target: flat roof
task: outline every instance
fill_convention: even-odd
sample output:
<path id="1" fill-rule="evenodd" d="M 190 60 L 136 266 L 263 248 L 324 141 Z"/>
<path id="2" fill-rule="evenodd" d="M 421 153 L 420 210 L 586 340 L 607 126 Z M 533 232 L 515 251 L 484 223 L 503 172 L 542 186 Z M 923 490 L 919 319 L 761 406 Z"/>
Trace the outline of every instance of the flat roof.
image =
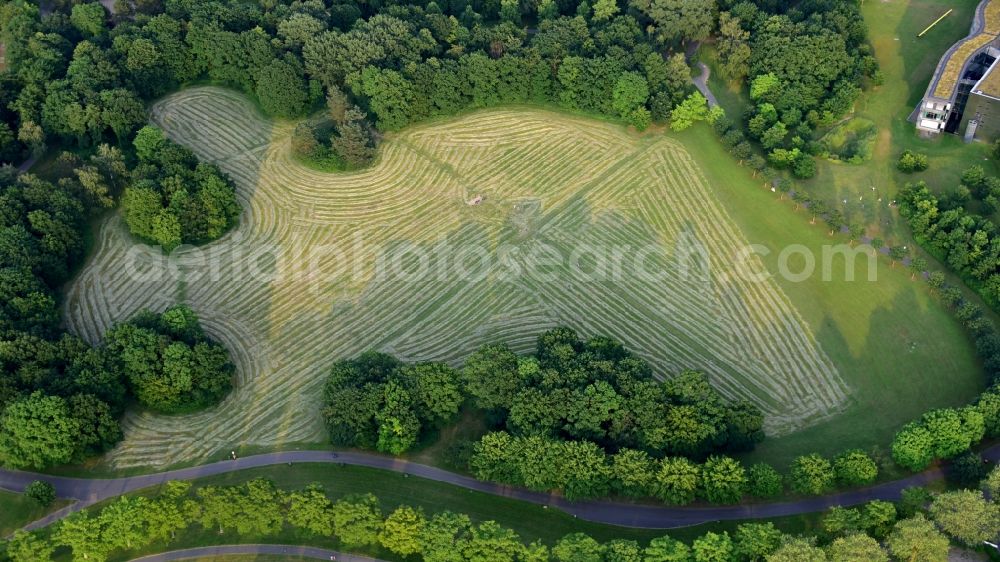
<path id="1" fill-rule="evenodd" d="M 983 31 L 995 35 L 1000 34 L 1000 2 L 990 0 L 983 10 L 983 14 L 984 24 Z"/>
<path id="2" fill-rule="evenodd" d="M 939 77 L 933 93 L 934 97 L 944 99 L 952 99 L 963 69 L 970 58 L 981 49 L 997 38 L 996 34 L 983 33 L 965 39 L 949 54 L 944 68 Z M 994 0 L 990 3 L 1000 4 Z"/>
<path id="3" fill-rule="evenodd" d="M 981 79 L 974 86 L 972 91 L 976 93 L 988 96 L 993 98 L 1000 99 L 1000 70 L 997 70 L 999 59 L 996 60 L 990 67 Z"/>
<path id="4" fill-rule="evenodd" d="M 924 98 L 932 98 L 944 101 L 953 101 L 962 72 L 969 60 L 976 54 L 1000 36 L 1000 0 L 982 0 L 977 7 L 974 20 L 968 36 L 950 47 L 940 60 L 934 75 Z"/>

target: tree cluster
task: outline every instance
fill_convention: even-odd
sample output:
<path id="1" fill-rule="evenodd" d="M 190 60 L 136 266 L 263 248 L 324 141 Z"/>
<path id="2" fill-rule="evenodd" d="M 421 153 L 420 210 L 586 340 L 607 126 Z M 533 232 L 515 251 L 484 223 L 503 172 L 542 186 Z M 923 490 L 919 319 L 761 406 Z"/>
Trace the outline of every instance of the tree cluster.
<path id="1" fill-rule="evenodd" d="M 928 158 L 926 154 L 915 152 L 907 149 L 902 152 L 897 162 L 897 169 L 905 173 L 910 173 L 923 171 L 928 168 Z"/>
<path id="2" fill-rule="evenodd" d="M 569 328 L 558 328 L 539 335 L 536 355 L 520 357 L 504 345 L 485 345 L 470 356 L 459 372 L 437 363 L 405 365 L 389 355 L 372 352 L 335 364 L 326 386 L 324 412 L 332 441 L 337 445 L 363 447 L 398 454 L 414 446 L 425 429 L 441 427 L 452 419 L 466 399 L 486 414 L 494 426 L 518 436 L 535 436 L 570 442 L 589 442 L 610 453 L 625 447 L 644 451 L 656 456 L 670 455 L 702 458 L 714 452 L 749 450 L 763 438 L 763 415 L 749 401 L 730 402 L 717 393 L 700 372 L 687 371 L 663 383 L 653 378 L 651 366 L 608 337 L 596 337 L 583 341 Z"/>
<path id="3" fill-rule="evenodd" d="M 91 147 L 110 137 L 122 142 L 146 119 L 141 80 L 127 67 L 129 45 L 124 41 L 113 42 L 103 8 L 96 3 L 73 6 L 71 13 L 59 12 L 41 18 L 37 4 L 19 0 L 0 5 L 0 37 L 6 46 L 8 71 L 0 85 L 3 102 L 0 117 L 0 145 L 5 156 L 1 160 L 11 162 L 10 156 L 38 155 L 52 136 Z M 136 49 L 132 66 L 141 62 Z M 16 135 L 13 148 L 7 142 Z"/>
<path id="4" fill-rule="evenodd" d="M 746 468 L 738 460 L 722 455 L 712 455 L 700 464 L 684 457 L 655 458 L 643 451 L 625 448 L 609 455 L 593 443 L 585 441 L 565 441 L 537 436 L 513 436 L 505 432 L 492 432 L 476 443 L 469 462 L 470 469 L 477 478 L 526 487 L 533 490 L 559 492 L 571 499 L 595 498 L 611 495 L 652 498 L 674 505 L 685 505 L 697 500 L 723 504 L 737 503 L 746 495 L 758 498 L 771 498 L 782 494 L 786 480 L 793 492 L 806 495 L 826 494 L 838 487 L 848 487 L 869 484 L 878 476 L 878 467 L 870 456 L 858 450 L 844 452 L 831 461 L 815 454 L 795 458 L 786 479 L 770 465 L 760 463 Z"/>
<path id="5" fill-rule="evenodd" d="M 869 455 L 859 450 L 849 450 L 840 454 L 831 461 L 818 454 L 803 455 L 793 460 L 789 473 L 789 480 L 791 488 L 794 492 L 807 495 L 819 495 L 827 493 L 838 487 L 851 487 L 868 484 L 874 481 L 878 474 L 877 464 Z"/>
<path id="6" fill-rule="evenodd" d="M 919 420 L 908 423 L 895 435 L 892 445 L 893 458 L 901 466 L 916 471 L 925 470 L 934 460 L 952 458 L 967 451 L 982 440 L 985 434 L 985 418 L 976 405 L 959 408 L 951 408 L 937 409 L 926 412 Z"/>
<path id="7" fill-rule="evenodd" d="M 388 508 L 373 494 L 353 494 L 333 499 L 317 484 L 290 491 L 281 490 L 268 480 L 254 479 L 236 485 L 191 487 L 187 482 L 168 482 L 155 494 L 121 497 L 98 510 L 84 510 L 61 521 L 51 533 L 17 531 L 3 546 L 0 557 L 11 562 L 50 562 L 58 546 L 70 549 L 74 559 L 101 562 L 123 551 L 132 551 L 155 544 L 167 544 L 195 526 L 220 535 L 258 541 L 291 530 L 308 542 L 309 538 L 335 539 L 343 550 L 433 562 L 469 561 L 474 562 L 762 562 L 874 562 L 903 561 L 946 562 L 950 549 L 949 538 L 972 548 L 993 539 L 1000 528 L 1000 505 L 977 490 L 967 489 L 931 494 L 920 488 L 905 489 L 903 502 L 873 501 L 854 508 L 833 507 L 824 514 L 814 536 L 789 535 L 769 522 L 742 523 L 732 532 L 707 532 L 687 544 L 664 534 L 643 545 L 631 540 L 617 539 L 602 543 L 579 531 L 562 537 L 550 546 L 538 541 L 526 544 L 516 532 L 493 521 L 475 522 L 467 515 L 446 511 L 430 514 L 406 504 Z M 1000 469 L 994 469 L 981 485 L 995 499 L 1000 485 Z M 908 507 L 908 498 L 920 497 L 917 503 Z"/>
<path id="8" fill-rule="evenodd" d="M 946 206 L 934 195 L 923 182 L 906 184 L 900 195 L 900 212 L 907 220 L 917 241 L 961 276 L 992 306 L 1000 306 L 1000 235 L 995 224 L 989 219 L 969 213 L 960 205 Z M 968 171 L 962 178 L 978 189 L 981 184 L 986 184 L 987 180 L 976 181 Z"/>
<path id="9" fill-rule="evenodd" d="M 973 337 L 989 386 L 972 405 L 960 408 L 948 408 L 929 411 L 918 420 L 908 424 L 897 433 L 892 444 L 893 457 L 898 464 L 912 470 L 922 470 L 938 459 L 953 458 L 968 451 L 986 437 L 1000 436 L 1000 346 L 1000 336 L 994 323 L 984 315 L 980 307 L 965 298 L 960 288 L 946 283 L 943 273 L 935 272 L 927 276 L 926 282 L 952 310 Z M 995 227 L 991 221 L 967 213 L 961 206 L 944 210 L 923 182 L 906 185 L 900 196 L 900 212 L 907 220 L 918 241 L 968 280 L 988 302 L 995 305 L 999 297 L 991 287 L 1000 287 L 1000 274 L 988 270 L 996 265 L 991 255 L 1000 255 L 1000 238 L 994 235 Z M 963 181 L 975 185 L 984 177 L 977 169 L 963 175 Z"/>
<path id="10" fill-rule="evenodd" d="M 945 210 L 966 204 L 972 199 L 981 201 L 985 212 L 989 215 L 997 212 L 1000 208 L 1000 177 L 988 176 L 982 166 L 974 165 L 964 171 L 960 177 L 960 184 L 958 188 L 944 195 L 940 203 Z"/>
<path id="11" fill-rule="evenodd" d="M 697 8 L 676 19 L 665 6 L 638 3 L 626 12 L 613 1 L 605 0 L 592 7 L 586 2 L 548 0 L 540 3 L 453 0 L 445 4 L 385 5 L 345 1 L 328 6 L 313 2 L 250 3 L 169 1 L 120 2 L 122 11 L 111 21 L 98 2 L 55 2 L 51 13 L 45 16 L 28 0 L 5 2 L 0 37 L 5 44 L 9 71 L 0 83 L 0 160 L 10 162 L 43 151 L 53 140 L 91 147 L 111 139 L 123 144 L 146 121 L 144 103 L 200 78 L 234 86 L 255 97 L 265 114 L 286 118 L 300 117 L 321 104 L 325 93 L 348 92 L 362 109 L 335 123 L 326 139 L 346 145 L 330 149 L 348 164 L 368 161 L 372 138 L 364 121 L 366 112 L 380 130 L 393 130 L 420 119 L 503 103 L 552 102 L 570 109 L 605 114 L 644 128 L 653 120 L 664 120 L 689 91 L 689 71 L 682 54 L 663 59 L 662 28 L 671 26 L 704 37 L 714 25 L 714 0 L 702 0 Z M 522 18 L 539 21 L 531 34 L 520 24 Z"/>
<path id="12" fill-rule="evenodd" d="M 347 170 L 360 168 L 370 163 L 375 157 L 376 136 L 366 119 L 366 114 L 359 108 L 349 102 L 347 97 L 337 87 L 331 87 L 327 99 L 328 111 L 320 117 L 301 122 L 294 128 L 291 144 L 293 153 L 302 160 L 325 169 L 340 170 Z"/>
<path id="13" fill-rule="evenodd" d="M 0 462 L 8 466 L 41 468 L 54 464 L 76 461 L 103 450 L 121 438 L 116 418 L 122 409 L 124 391 L 118 382 L 104 373 L 91 373 L 85 367 L 94 351 L 82 340 L 61 330 L 56 289 L 68 279 L 71 270 L 82 256 L 85 220 L 92 207 L 86 190 L 80 182 L 70 179 L 53 184 L 30 175 L 14 175 L 10 169 L 0 169 Z M 91 161 L 101 165 L 108 162 L 99 158 Z"/>
<path id="14" fill-rule="evenodd" d="M 747 494 L 765 498 L 774 496 L 783 489 L 781 476 L 768 465 L 756 465 L 748 471 L 740 462 L 730 457 L 713 455 L 700 464 L 683 457 L 655 458 L 643 451 L 622 448 L 611 456 L 592 442 L 557 440 L 536 435 L 519 437 L 503 432 L 492 432 L 476 443 L 469 464 L 474 475 L 480 479 L 527 487 L 535 491 L 559 492 L 569 499 L 599 498 L 612 494 L 625 496 L 654 498 L 673 505 L 685 505 L 699 499 L 714 503 L 737 503 Z"/>
<path id="15" fill-rule="evenodd" d="M 131 174 L 130 183 L 125 189 L 122 198 L 122 212 L 131 232 L 142 239 L 154 242 L 169 252 L 180 244 L 196 244 L 217 239 L 236 224 L 240 209 L 232 182 L 214 165 L 200 162 L 192 152 L 167 138 L 161 129 L 148 125 L 137 132 L 133 144 L 138 162 Z"/>
<path id="16" fill-rule="evenodd" d="M 66 154 L 56 159 L 54 168 L 62 178 L 53 184 L 29 174 L 16 175 L 10 168 L 0 170 L 0 462 L 9 466 L 38 468 L 78 461 L 106 450 L 122 438 L 117 419 L 142 385 L 129 381 L 119 358 L 106 349 L 94 349 L 79 338 L 61 330 L 56 289 L 68 280 L 71 271 L 82 258 L 87 218 L 113 204 L 114 197 L 131 181 L 122 151 L 102 143 L 86 158 Z M 143 366 L 146 370 L 168 365 L 181 380 L 197 379 L 207 372 L 227 372 L 225 352 L 216 346 L 194 342 L 186 353 L 157 357 L 157 361 Z M 215 401 L 198 399 L 189 401 L 191 405 Z M 194 328 L 198 321 L 191 316 Z"/>
<path id="17" fill-rule="evenodd" d="M 230 390 L 235 369 L 225 348 L 209 339 L 204 333 L 194 312 L 181 304 L 168 309 L 160 315 L 144 310 L 126 323 L 117 325 L 107 332 L 100 352 L 107 368 L 121 376 L 136 399 L 141 405 L 152 410 L 168 413 L 188 412 L 213 405 L 220 401 Z"/>
<path id="18" fill-rule="evenodd" d="M 519 436 L 536 436 L 564 440 L 587 440 L 610 452 L 625 448 L 645 451 L 657 457 L 668 455 L 702 458 L 714 452 L 751 450 L 763 437 L 763 417 L 760 411 L 746 400 L 728 401 L 715 391 L 701 372 L 687 371 L 661 382 L 655 379 L 651 367 L 616 341 L 606 337 L 593 337 L 583 341 L 569 328 L 557 328 L 539 335 L 535 356 L 519 357 L 504 345 L 486 345 L 471 355 L 462 369 L 464 386 L 477 407 L 491 412 L 497 426 Z"/>
<path id="19" fill-rule="evenodd" d="M 204 337 L 196 316 L 187 307 L 177 306 L 160 315 L 144 312 L 128 323 L 116 326 L 108 332 L 102 346 L 93 348 L 65 333 L 54 343 L 38 337 L 24 336 L 0 342 L 8 360 L 18 359 L 18 354 L 41 352 L 45 354 L 28 359 L 3 381 L 9 385 L 0 413 L 0 462 L 6 466 L 38 468 L 79 461 L 107 450 L 122 438 L 118 418 L 133 397 L 144 407 L 163 412 L 187 412 L 214 404 L 230 390 L 234 369 L 224 348 Z M 20 380 L 29 370 L 43 380 Z M 16 367 L 11 361 L 5 368 Z"/>
<path id="20" fill-rule="evenodd" d="M 343 75 L 344 85 L 375 118 L 379 130 L 394 130 L 429 117 L 452 114 L 469 109 L 516 103 L 554 103 L 567 109 L 619 117 L 642 130 L 653 120 L 663 121 L 688 90 L 688 68 L 681 55 L 666 60 L 645 41 L 640 28 L 633 17 L 622 15 L 606 22 L 589 22 L 582 16 L 544 19 L 533 36 L 504 22 L 493 28 L 477 26 L 467 31 L 453 15 L 446 29 L 465 45 L 449 45 L 443 52 L 432 47 L 408 65 L 371 65 L 361 68 L 331 68 L 337 61 L 327 56 L 309 62 L 312 49 L 327 53 L 336 47 L 321 44 L 307 45 L 306 57 L 311 69 L 334 85 Z M 348 33 L 362 35 L 383 16 L 377 16 Z M 415 26 L 397 20 L 398 27 L 416 34 Z"/>
<path id="21" fill-rule="evenodd" d="M 455 418 L 464 399 L 458 373 L 444 363 L 421 363 L 406 365 L 391 356 L 375 352 L 368 352 L 352 360 L 341 361 L 334 365 L 325 387 L 323 414 L 333 443 L 340 446 L 374 449 L 397 456 L 410 449 L 428 430 L 444 426 Z"/>
<path id="22" fill-rule="evenodd" d="M 878 66 L 867 42 L 867 29 L 857 4 L 849 2 L 821 2 L 792 4 L 773 2 L 740 2 L 724 0 L 720 4 L 725 10 L 719 16 L 718 47 L 723 74 L 732 80 L 747 78 L 752 106 L 748 109 L 743 126 L 730 133 L 730 147 L 738 147 L 737 156 L 741 161 L 755 155 L 748 141 L 754 141 L 767 156 L 764 162 L 777 169 L 788 169 L 798 178 L 809 178 L 815 174 L 814 156 L 823 149 L 813 138 L 816 130 L 829 126 L 852 108 L 866 77 L 879 84 Z"/>

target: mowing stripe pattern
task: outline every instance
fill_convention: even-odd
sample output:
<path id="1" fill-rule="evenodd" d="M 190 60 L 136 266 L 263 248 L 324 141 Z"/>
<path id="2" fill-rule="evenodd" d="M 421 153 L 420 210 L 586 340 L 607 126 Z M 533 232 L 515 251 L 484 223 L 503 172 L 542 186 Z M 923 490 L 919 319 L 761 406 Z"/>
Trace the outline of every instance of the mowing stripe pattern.
<path id="1" fill-rule="evenodd" d="M 324 374 L 334 360 L 377 348 L 408 360 L 441 360 L 457 365 L 482 342 L 507 341 L 517 352 L 530 352 L 540 330 L 567 324 L 585 335 L 604 334 L 620 339 L 665 377 L 687 367 L 704 370 L 724 395 L 750 399 L 766 413 L 770 435 L 787 433 L 837 413 L 851 392 L 775 281 L 753 281 L 737 274 L 733 259 L 747 243 L 681 144 L 662 137 L 637 137 L 614 125 L 535 109 L 488 110 L 409 129 L 383 142 L 378 163 L 369 170 L 339 174 L 318 173 L 296 163 L 290 153 L 291 124 L 268 122 L 240 94 L 213 87 L 197 87 L 169 96 L 152 107 L 152 119 L 173 139 L 220 166 L 236 182 L 244 209 L 239 226 L 224 238 L 201 248 L 179 248 L 169 257 L 130 238 L 120 218 L 112 217 L 102 225 L 94 254 L 68 292 L 66 316 L 70 330 L 95 343 L 110 326 L 144 307 L 159 310 L 181 300 L 201 314 L 206 331 L 229 348 L 239 369 L 236 390 L 215 409 L 179 418 L 132 411 L 124 422 L 126 438 L 109 456 L 116 467 L 155 466 L 202 460 L 238 445 L 268 446 L 325 440 L 319 411 Z M 756 272 L 764 265 L 751 256 L 743 265 Z M 481 194 L 482 204 L 468 203 Z"/>

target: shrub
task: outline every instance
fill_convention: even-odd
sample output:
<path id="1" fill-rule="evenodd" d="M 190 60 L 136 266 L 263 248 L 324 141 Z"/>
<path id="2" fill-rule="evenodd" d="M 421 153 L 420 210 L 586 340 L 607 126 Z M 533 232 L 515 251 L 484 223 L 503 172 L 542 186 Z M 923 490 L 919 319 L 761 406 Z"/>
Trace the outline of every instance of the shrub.
<path id="1" fill-rule="evenodd" d="M 834 470 L 838 483 L 847 486 L 853 486 L 867 484 L 875 480 L 878 474 L 878 469 L 876 464 L 870 456 L 859 450 L 851 450 L 843 453 L 834 460 Z"/>
<path id="2" fill-rule="evenodd" d="M 750 495 L 759 498 L 772 498 L 777 496 L 783 491 L 783 479 L 780 473 L 771 466 L 765 463 L 758 463 L 751 466 L 747 472 L 748 481 L 747 490 Z"/>
<path id="3" fill-rule="evenodd" d="M 792 172 L 795 177 L 802 179 L 812 178 L 816 173 L 816 164 L 814 158 L 806 154 L 802 154 L 795 162 L 792 169 Z"/>
<path id="4" fill-rule="evenodd" d="M 927 155 L 914 152 L 910 150 L 905 150 L 900 156 L 897 162 L 897 168 L 904 173 L 912 173 L 926 170 L 928 167 L 928 160 Z"/>
<path id="5" fill-rule="evenodd" d="M 25 496 L 31 499 L 39 505 L 43 507 L 47 507 L 55 501 L 56 497 L 56 492 L 54 486 L 47 482 L 37 480 L 32 482 L 26 487 L 24 492 Z"/>
<path id="6" fill-rule="evenodd" d="M 948 472 L 949 478 L 962 487 L 975 487 L 979 481 L 986 477 L 989 471 L 989 467 L 978 453 L 970 451 L 959 456 L 954 459 Z"/>
<path id="7" fill-rule="evenodd" d="M 791 488 L 798 493 L 816 495 L 823 494 L 832 488 L 835 480 L 834 469 L 830 462 L 818 454 L 813 454 L 798 457 L 793 461 L 790 473 Z"/>
<path id="8" fill-rule="evenodd" d="M 911 422 L 905 426 L 895 435 L 892 445 L 892 455 L 896 463 L 905 468 L 915 471 L 919 471 L 928 467 L 934 458 L 933 450 L 934 442 L 933 437 L 927 429 L 917 422 Z"/>
<path id="9" fill-rule="evenodd" d="M 901 498 L 898 504 L 899 508 L 899 515 L 903 518 L 909 518 L 918 513 L 923 512 L 932 500 L 933 496 L 925 487 L 909 487 L 902 490 L 901 494 Z"/>

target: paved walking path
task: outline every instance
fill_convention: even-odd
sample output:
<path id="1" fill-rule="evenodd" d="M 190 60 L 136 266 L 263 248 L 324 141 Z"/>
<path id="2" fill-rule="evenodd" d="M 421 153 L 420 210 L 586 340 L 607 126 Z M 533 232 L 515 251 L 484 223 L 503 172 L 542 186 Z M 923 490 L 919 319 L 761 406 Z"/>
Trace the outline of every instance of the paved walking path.
<path id="1" fill-rule="evenodd" d="M 146 556 L 135 559 L 131 562 L 163 562 L 194 559 L 212 556 L 247 555 L 273 555 L 296 556 L 321 560 L 335 560 L 339 562 L 384 562 L 378 559 L 331 550 L 310 547 L 286 545 L 248 544 L 244 545 L 230 545 L 184 549 Z"/>
<path id="2" fill-rule="evenodd" d="M 714 107 L 718 105 L 718 101 L 708 86 L 708 80 L 710 76 L 710 68 L 702 62 L 697 62 L 702 72 L 699 76 L 692 78 L 692 81 L 697 88 L 708 101 L 709 107 Z"/>
<path id="3" fill-rule="evenodd" d="M 18 172 L 23 173 L 27 172 L 35 163 L 39 157 L 33 156 L 21 163 L 18 167 Z"/>
<path id="4" fill-rule="evenodd" d="M 818 497 L 805 498 L 787 502 L 743 505 L 673 507 L 602 500 L 572 502 L 556 495 L 488 482 L 438 468 L 401 459 L 357 452 L 307 451 L 285 451 L 258 455 L 154 474 L 110 479 L 92 479 L 61 477 L 13 470 L 0 470 L 0 488 L 20 493 L 33 480 L 42 480 L 54 484 L 58 497 L 76 500 L 73 504 L 26 526 L 28 530 L 41 528 L 68 515 L 101 501 L 173 480 L 190 480 L 242 470 L 293 463 L 322 463 L 352 465 L 393 471 L 482 492 L 556 508 L 586 521 L 639 528 L 662 529 L 682 527 L 723 520 L 762 519 L 822 511 L 834 506 L 853 506 L 875 500 L 898 500 L 902 490 L 908 487 L 925 485 L 943 478 L 943 470 L 936 468 L 895 481 Z M 1000 443 L 982 451 L 983 458 L 995 462 L 1000 459 Z"/>

